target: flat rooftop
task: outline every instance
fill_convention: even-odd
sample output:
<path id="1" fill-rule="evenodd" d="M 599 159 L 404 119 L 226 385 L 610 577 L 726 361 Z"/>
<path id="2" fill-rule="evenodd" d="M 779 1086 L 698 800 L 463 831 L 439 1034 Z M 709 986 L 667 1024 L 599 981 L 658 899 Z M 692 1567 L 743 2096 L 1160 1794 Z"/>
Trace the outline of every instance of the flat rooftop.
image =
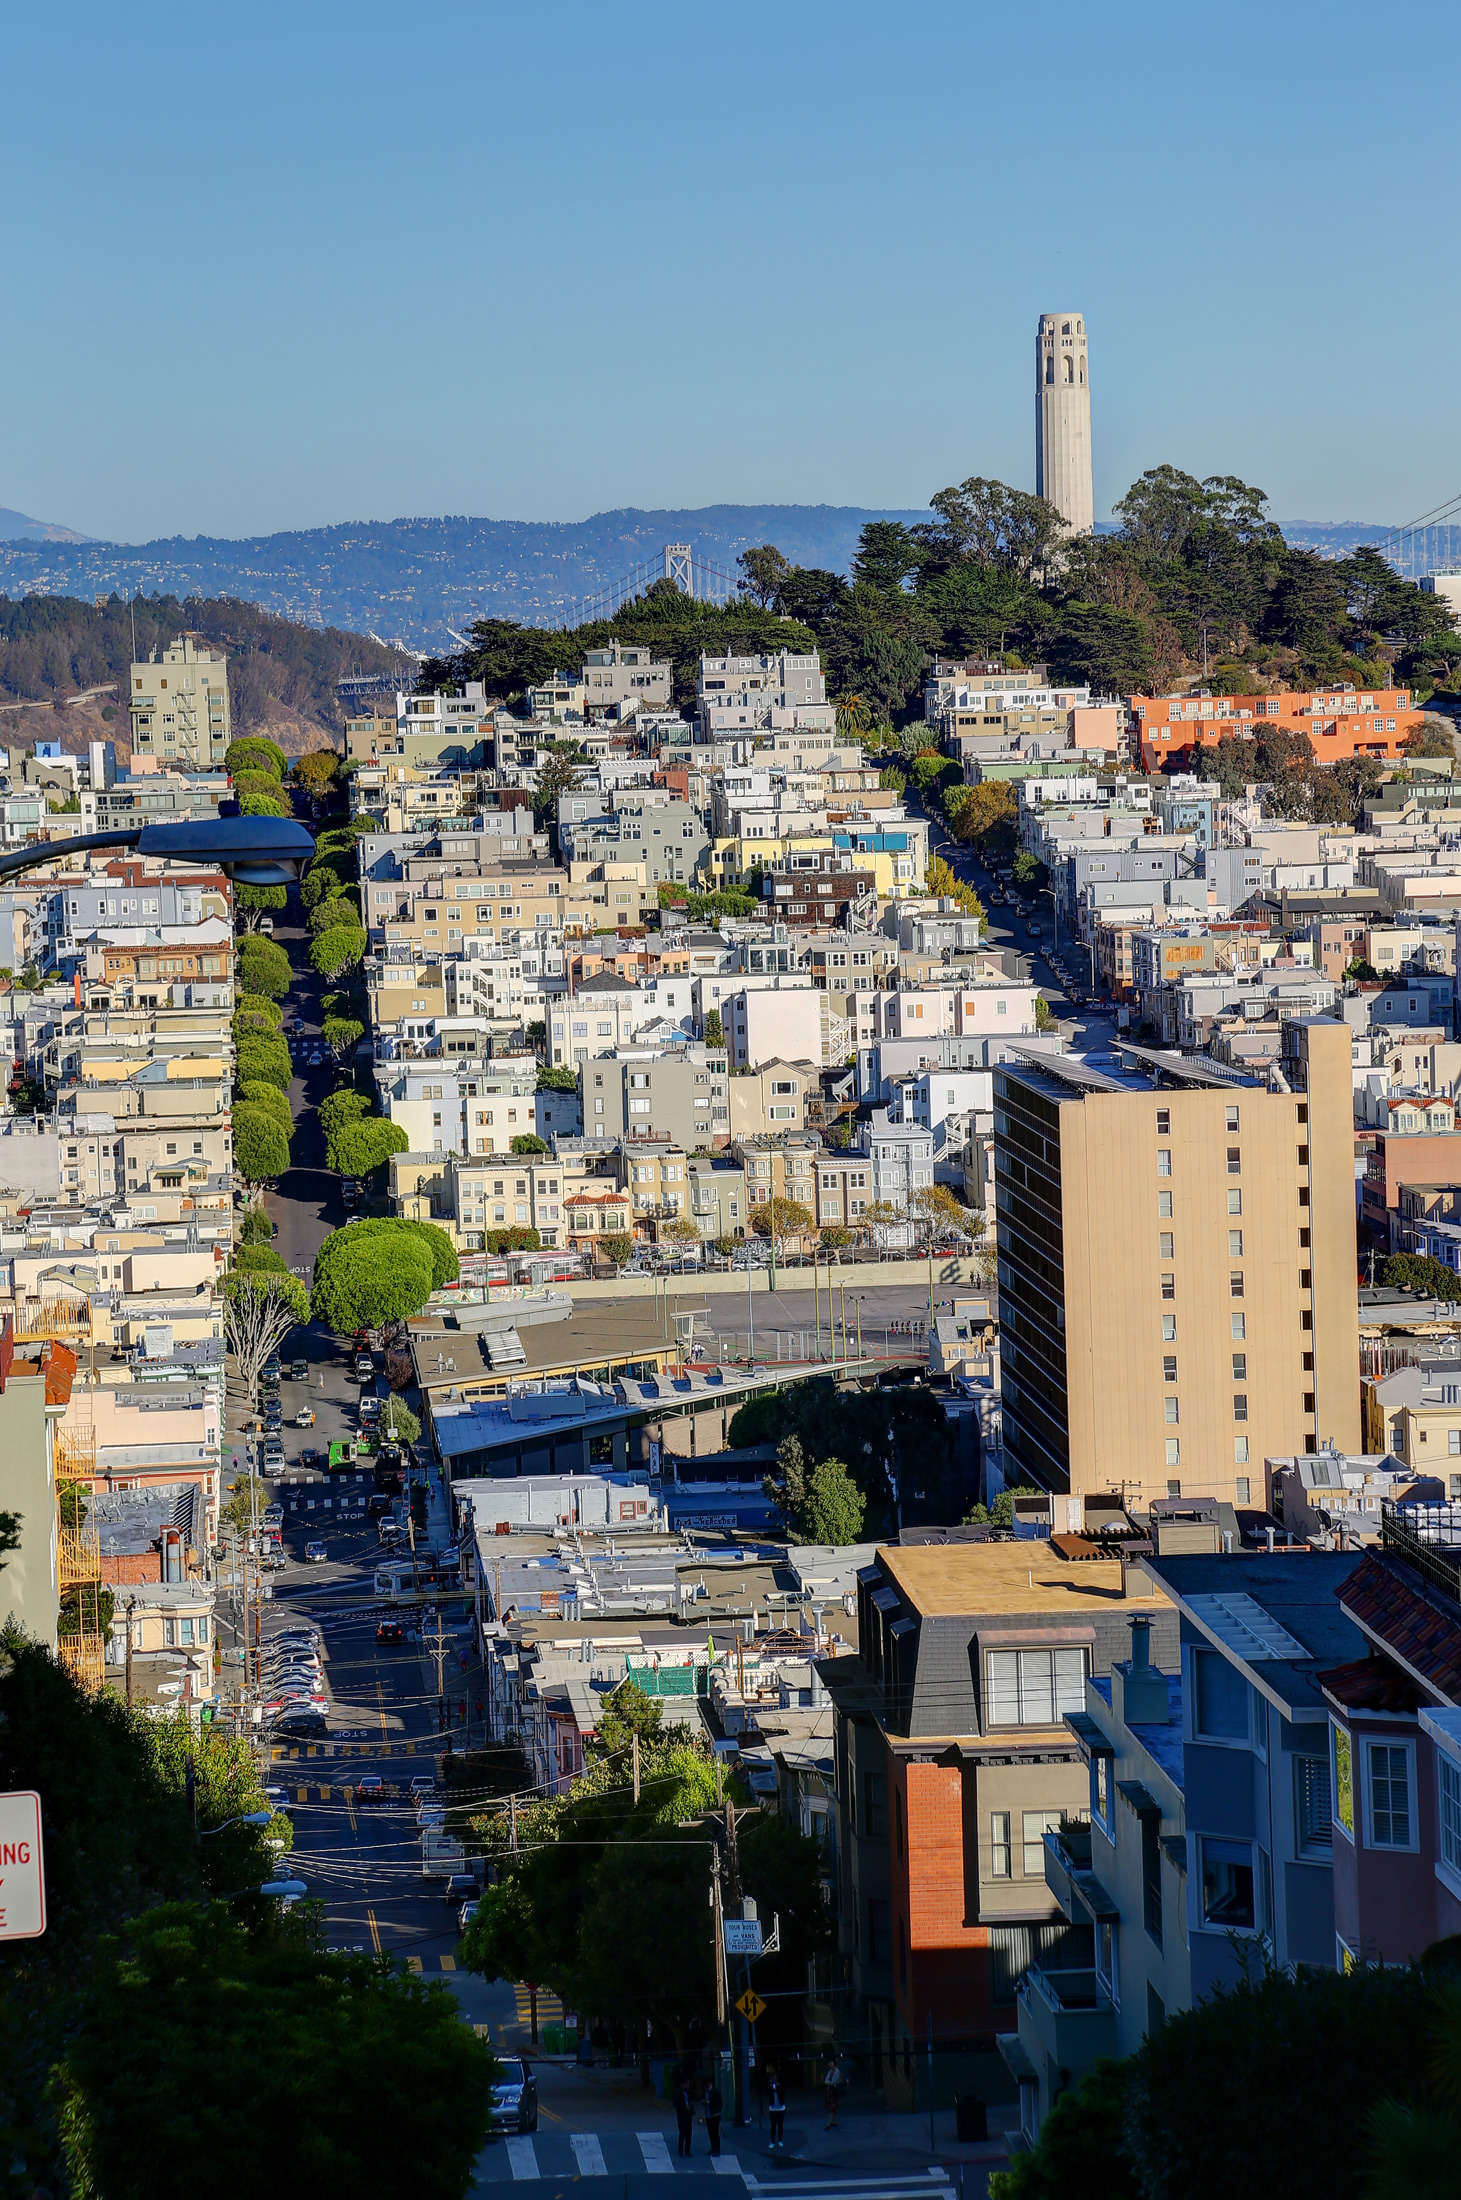
<path id="1" fill-rule="evenodd" d="M 1163 1588 L 1133 1579 L 1129 1585 L 1135 1595 L 1125 1594 L 1121 1561 L 1088 1560 L 1073 1564 L 1056 1556 L 1047 1540 L 992 1543 L 878 1547 L 877 1560 L 911 1605 L 923 1617 L 963 1617 L 999 1613 L 1072 1612 L 1094 1603 L 1124 1603 L 1130 1609 L 1156 1609 L 1173 1603 Z"/>

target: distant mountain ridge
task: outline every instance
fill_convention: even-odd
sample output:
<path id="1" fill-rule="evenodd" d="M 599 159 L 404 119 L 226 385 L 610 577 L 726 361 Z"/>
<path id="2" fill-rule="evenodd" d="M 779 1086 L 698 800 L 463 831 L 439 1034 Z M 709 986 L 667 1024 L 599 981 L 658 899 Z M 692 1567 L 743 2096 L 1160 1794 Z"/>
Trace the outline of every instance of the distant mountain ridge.
<path id="1" fill-rule="evenodd" d="M 873 520 L 919 521 L 928 509 L 892 511 L 823 505 L 721 504 L 696 509 L 605 511 L 580 522 L 515 521 L 453 516 L 353 522 L 242 539 L 174 537 L 135 545 L 107 543 L 0 508 L 0 592 L 14 599 L 33 593 L 91 598 L 116 593 L 235 599 L 316 628 L 338 627 L 432 654 L 455 647 L 452 636 L 483 615 L 550 627 L 571 623 L 584 600 L 658 558 L 667 542 L 689 542 L 697 560 L 731 574 L 741 550 L 769 540 L 795 564 L 847 573 L 863 526 Z M 1289 542 L 1335 557 L 1389 532 L 1381 523 L 1283 522 Z"/>
<path id="2" fill-rule="evenodd" d="M 873 519 L 924 519 L 928 512 L 797 505 L 720 505 L 690 510 L 619 509 L 570 524 L 450 517 L 350 523 L 233 541 L 202 536 L 128 545 L 88 541 L 0 542 L 0 591 L 12 597 L 34 592 L 89 597 L 117 592 L 237 598 L 306 624 L 351 629 L 423 650 L 451 648 L 450 632 L 485 614 L 550 627 L 570 622 L 576 603 L 658 556 L 668 542 L 689 542 L 697 560 L 733 574 L 738 553 L 750 545 L 773 541 L 792 562 L 846 572 L 863 526 Z"/>
<path id="3" fill-rule="evenodd" d="M 0 507 L 0 542 L 16 540 L 82 544 L 92 539 L 76 531 L 52 522 L 38 521 L 12 509 Z"/>

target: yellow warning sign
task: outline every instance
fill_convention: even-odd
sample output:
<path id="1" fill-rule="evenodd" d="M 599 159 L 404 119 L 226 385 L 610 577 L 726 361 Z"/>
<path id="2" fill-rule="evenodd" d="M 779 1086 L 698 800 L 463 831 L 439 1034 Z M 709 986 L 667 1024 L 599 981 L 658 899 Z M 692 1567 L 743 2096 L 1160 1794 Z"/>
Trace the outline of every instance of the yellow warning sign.
<path id="1" fill-rule="evenodd" d="M 747 1988 L 734 2004 L 749 2023 L 755 2024 L 767 2006 L 764 2001 L 752 1988 Z"/>

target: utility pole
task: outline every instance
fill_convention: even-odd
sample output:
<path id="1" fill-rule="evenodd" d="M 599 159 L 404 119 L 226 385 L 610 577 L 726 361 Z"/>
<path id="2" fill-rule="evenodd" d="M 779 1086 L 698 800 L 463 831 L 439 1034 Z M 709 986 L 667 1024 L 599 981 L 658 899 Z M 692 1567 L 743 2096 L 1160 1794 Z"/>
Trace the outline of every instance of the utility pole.
<path id="1" fill-rule="evenodd" d="M 430 1647 L 435 1659 L 437 1676 L 438 1700 L 438 1733 L 445 1731 L 444 1682 L 444 1660 L 445 1644 L 439 1605 L 435 1613 L 436 1630 L 434 1644 Z"/>
<path id="2" fill-rule="evenodd" d="M 509 1812 L 510 1846 L 513 1854 L 518 1853 L 517 1807 L 516 1795 L 513 1791 L 509 1796 Z"/>
<path id="3" fill-rule="evenodd" d="M 126 1700 L 129 1708 L 132 1702 L 133 1613 L 136 1607 L 136 1598 L 132 1597 L 128 1601 L 126 1608 Z"/>
<path id="4" fill-rule="evenodd" d="M 746 2113 L 746 2025 L 744 2018 L 735 2030 L 733 2039 L 734 2057 L 733 2071 L 735 2108 L 734 2123 L 737 2129 L 745 2128 L 749 2120 Z M 734 1803 L 727 1799 L 725 1811 L 727 1849 L 728 1891 L 731 1905 L 738 1915 L 742 1910 L 742 1897 L 739 1873 Z"/>
<path id="5" fill-rule="evenodd" d="M 633 1798 L 636 1808 L 640 1801 L 640 1737 L 636 1730 L 631 1736 L 631 1748 L 633 1791 Z"/>

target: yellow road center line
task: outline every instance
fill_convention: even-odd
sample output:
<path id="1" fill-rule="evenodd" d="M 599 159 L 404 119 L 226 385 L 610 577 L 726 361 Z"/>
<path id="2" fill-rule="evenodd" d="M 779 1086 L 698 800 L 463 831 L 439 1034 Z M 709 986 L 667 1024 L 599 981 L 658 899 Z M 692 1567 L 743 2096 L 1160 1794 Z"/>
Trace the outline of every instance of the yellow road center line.
<path id="1" fill-rule="evenodd" d="M 377 1922 L 374 1911 L 367 1909 L 367 1920 L 372 1941 L 374 1951 L 378 1956 L 382 1951 L 380 1937 Z"/>

